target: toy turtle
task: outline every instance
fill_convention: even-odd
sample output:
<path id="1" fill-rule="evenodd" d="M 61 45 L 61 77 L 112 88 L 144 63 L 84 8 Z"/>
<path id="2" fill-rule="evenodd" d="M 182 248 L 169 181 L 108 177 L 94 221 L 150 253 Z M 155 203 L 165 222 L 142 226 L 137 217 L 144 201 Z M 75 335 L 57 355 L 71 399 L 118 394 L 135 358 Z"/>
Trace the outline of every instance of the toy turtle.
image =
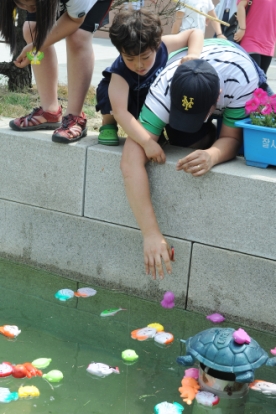
<path id="1" fill-rule="evenodd" d="M 254 378 L 254 371 L 264 364 L 270 366 L 276 366 L 276 357 L 270 358 L 267 354 L 252 337 L 250 343 L 239 344 L 234 341 L 233 334 L 236 330 L 232 328 L 212 328 L 203 331 L 187 339 L 186 344 L 186 349 L 187 355 L 178 357 L 177 362 L 182 365 L 187 366 L 192 366 L 196 359 L 208 367 L 224 373 L 234 373 L 236 382 L 245 383 L 253 382 Z"/>

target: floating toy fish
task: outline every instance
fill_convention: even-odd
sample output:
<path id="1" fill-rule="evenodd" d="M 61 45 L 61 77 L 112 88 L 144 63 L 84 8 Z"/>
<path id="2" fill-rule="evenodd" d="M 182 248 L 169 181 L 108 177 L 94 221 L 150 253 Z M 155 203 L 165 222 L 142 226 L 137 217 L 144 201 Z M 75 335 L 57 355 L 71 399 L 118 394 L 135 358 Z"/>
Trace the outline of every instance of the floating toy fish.
<path id="1" fill-rule="evenodd" d="M 206 315 L 206 319 L 207 319 L 214 323 L 220 323 L 224 321 L 225 319 L 226 318 L 222 315 L 218 313 L 214 313 L 212 314 L 211 314 L 207 316 Z"/>
<path id="2" fill-rule="evenodd" d="M 52 360 L 51 358 L 41 358 L 34 360 L 32 363 L 33 366 L 38 369 L 43 369 L 47 367 L 48 367 Z"/>
<path id="3" fill-rule="evenodd" d="M 105 310 L 100 313 L 100 316 L 103 317 L 113 316 L 119 312 L 124 310 L 128 310 L 127 309 L 121 308 L 116 308 L 112 309 L 109 309 Z"/>
<path id="4" fill-rule="evenodd" d="M 190 368 L 186 370 L 185 369 L 185 373 L 184 377 L 188 377 L 193 378 L 197 380 L 198 380 L 199 376 L 199 369 L 197 368 Z"/>
<path id="5" fill-rule="evenodd" d="M 181 382 L 182 386 L 180 387 L 179 388 L 181 398 L 183 398 L 183 401 L 189 405 L 191 405 L 194 399 L 200 388 L 200 387 L 197 381 L 193 378 L 188 377 L 184 377 Z"/>
<path id="6" fill-rule="evenodd" d="M 156 329 L 157 332 L 165 331 L 164 330 L 163 324 L 162 326 L 160 323 L 152 323 L 147 325 L 148 327 Z"/>
<path id="7" fill-rule="evenodd" d="M 182 405 L 176 402 L 172 403 L 172 404 L 167 402 L 163 402 L 158 404 L 154 407 L 154 414 L 180 414 L 183 412 L 184 408 Z"/>
<path id="8" fill-rule="evenodd" d="M 163 298 L 164 299 L 160 302 L 162 307 L 167 308 L 173 308 L 175 306 L 174 299 L 175 301 L 175 296 L 173 292 L 169 291 L 168 291 L 164 294 Z"/>
<path id="9" fill-rule="evenodd" d="M 235 342 L 242 345 L 243 344 L 250 344 L 251 340 L 250 336 L 241 328 L 240 328 L 234 332 L 233 333 L 232 335 Z"/>
<path id="10" fill-rule="evenodd" d="M 21 332 L 17 326 L 11 325 L 3 325 L 5 326 L 0 326 L 0 333 L 9 338 L 16 338 Z"/>
<path id="11" fill-rule="evenodd" d="M 93 296 L 98 292 L 92 288 L 86 287 L 82 287 L 84 288 L 79 288 L 74 294 L 75 296 L 80 297 L 89 297 Z"/>
<path id="12" fill-rule="evenodd" d="M 63 378 L 63 373 L 61 371 L 57 370 L 52 370 L 47 373 L 42 375 L 42 377 L 50 382 L 58 382 L 62 380 Z"/>
<path id="13" fill-rule="evenodd" d="M 62 289 L 55 293 L 55 298 L 59 299 L 61 301 L 65 301 L 70 299 L 74 297 L 74 291 L 70 289 Z"/>
<path id="14" fill-rule="evenodd" d="M 269 382 L 261 380 L 256 380 L 249 384 L 249 387 L 253 390 L 255 390 L 261 392 L 266 395 L 276 395 L 276 384 Z"/>
<path id="15" fill-rule="evenodd" d="M 195 397 L 198 403 L 203 405 L 206 406 L 210 406 L 210 407 L 218 404 L 220 400 L 219 397 L 209 392 L 205 391 L 198 391 L 198 392 Z"/>
<path id="16" fill-rule="evenodd" d="M 12 392 L 12 394 L 8 388 L 6 388 L 0 387 L 0 402 L 4 403 L 8 403 L 12 401 L 16 401 L 18 398 L 18 393 L 16 392 Z"/>
<path id="17" fill-rule="evenodd" d="M 37 397 L 40 395 L 40 392 L 37 387 L 33 386 L 21 386 L 18 391 L 18 394 L 19 398 Z"/>
<path id="18" fill-rule="evenodd" d="M 131 332 L 131 338 L 135 339 L 139 341 L 144 341 L 148 339 L 151 339 L 156 335 L 157 331 L 155 328 L 145 327 L 146 328 L 137 329 Z"/>
<path id="19" fill-rule="evenodd" d="M 167 345 L 173 342 L 174 341 L 174 337 L 171 333 L 165 332 L 157 332 L 153 339 L 154 339 L 155 342 L 162 345 Z"/>
<path id="20" fill-rule="evenodd" d="M 122 351 L 121 356 L 124 361 L 129 362 L 135 362 L 139 357 L 134 350 L 128 349 L 124 351 Z"/>
<path id="21" fill-rule="evenodd" d="M 98 376 L 103 378 L 113 373 L 117 374 L 121 373 L 120 372 L 118 367 L 112 367 L 108 365 L 101 363 L 97 363 L 93 362 L 91 363 L 90 363 L 86 370 L 91 374 Z"/>
<path id="22" fill-rule="evenodd" d="M 30 378 L 36 376 L 42 376 L 42 371 L 39 370 L 33 366 L 30 362 L 27 362 L 23 364 L 19 364 L 12 366 L 12 376 L 16 378 L 23 378 L 25 377 Z"/>
<path id="23" fill-rule="evenodd" d="M 275 348 L 270 350 L 271 353 L 276 356 L 276 346 Z"/>
<path id="24" fill-rule="evenodd" d="M 0 377 L 5 377 L 11 375 L 13 371 L 13 367 L 11 363 L 7 362 L 4 362 L 0 364 Z"/>

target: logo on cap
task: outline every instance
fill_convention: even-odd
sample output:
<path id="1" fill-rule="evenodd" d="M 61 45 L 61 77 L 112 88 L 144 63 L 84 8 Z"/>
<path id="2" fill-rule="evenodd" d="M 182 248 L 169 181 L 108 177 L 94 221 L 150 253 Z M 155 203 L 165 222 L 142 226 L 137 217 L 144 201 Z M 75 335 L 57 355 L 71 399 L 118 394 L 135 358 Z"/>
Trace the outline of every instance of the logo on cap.
<path id="1" fill-rule="evenodd" d="M 182 106 L 185 108 L 183 109 L 187 111 L 192 108 L 194 104 L 194 98 L 188 98 L 190 99 L 188 102 L 187 96 L 184 95 L 182 101 Z"/>

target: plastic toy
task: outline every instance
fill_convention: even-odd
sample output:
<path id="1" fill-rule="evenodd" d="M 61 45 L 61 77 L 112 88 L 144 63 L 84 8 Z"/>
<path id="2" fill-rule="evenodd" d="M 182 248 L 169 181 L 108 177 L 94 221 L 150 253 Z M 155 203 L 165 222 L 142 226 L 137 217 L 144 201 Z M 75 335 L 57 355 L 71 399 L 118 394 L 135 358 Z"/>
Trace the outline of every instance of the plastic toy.
<path id="1" fill-rule="evenodd" d="M 151 323 L 146 326 L 152 328 L 156 329 L 157 332 L 165 331 L 164 330 L 163 324 L 162 326 L 160 323 L 158 323 L 154 322 L 156 323 Z"/>
<path id="2" fill-rule="evenodd" d="M 168 291 L 164 294 L 163 299 L 160 303 L 161 303 L 162 307 L 167 308 L 173 308 L 175 306 L 174 299 L 175 301 L 175 296 L 173 292 L 169 291 Z"/>
<path id="3" fill-rule="evenodd" d="M 59 299 L 61 301 L 65 301 L 70 299 L 74 297 L 74 291 L 70 289 L 62 289 L 55 293 L 55 298 Z"/>
<path id="4" fill-rule="evenodd" d="M 171 333 L 165 332 L 157 332 L 153 339 L 154 339 L 155 342 L 162 345 L 167 345 L 173 342 L 174 341 L 174 337 Z"/>
<path id="5" fill-rule="evenodd" d="M 261 392 L 266 395 L 276 395 L 276 384 L 269 382 L 261 380 L 256 380 L 249 384 L 249 387 L 253 390 Z"/>
<path id="6" fill-rule="evenodd" d="M 0 377 L 5 377 L 11 375 L 13 371 L 13 367 L 11 363 L 7 362 L 4 362 L 0 364 Z"/>
<path id="7" fill-rule="evenodd" d="M 105 310 L 100 313 L 100 316 L 103 317 L 113 316 L 119 312 L 124 310 L 128 310 L 126 309 L 120 308 L 117 308 L 113 309 L 109 309 Z"/>
<path id="8" fill-rule="evenodd" d="M 32 363 L 33 366 L 38 369 L 43 369 L 47 367 L 48 367 L 52 360 L 51 358 L 41 358 L 34 360 Z"/>
<path id="9" fill-rule="evenodd" d="M 276 346 L 275 348 L 270 350 L 270 352 L 274 355 L 276 355 Z"/>
<path id="10" fill-rule="evenodd" d="M 151 339 L 156 335 L 157 331 L 155 328 L 148 327 L 144 327 L 146 328 L 137 329 L 131 332 L 131 338 L 135 339 L 139 341 L 144 341 L 148 339 Z"/>
<path id="11" fill-rule="evenodd" d="M 232 337 L 233 335 L 234 341 L 238 344 L 249 344 L 251 341 L 251 339 L 247 333 L 241 328 L 239 328 L 239 329 L 234 332 L 233 333 Z"/>
<path id="12" fill-rule="evenodd" d="M 178 357 L 177 362 L 182 365 L 187 366 L 193 365 L 196 359 L 207 366 L 216 370 L 228 373 L 234 373 L 236 382 L 245 383 L 251 383 L 254 379 L 254 371 L 264 364 L 270 366 L 276 366 L 276 358 L 269 358 L 267 353 L 262 349 L 256 341 L 252 338 L 250 344 L 244 344 L 240 345 L 235 342 L 233 338 L 234 328 L 212 328 L 201 332 L 192 337 L 188 338 L 186 342 L 186 349 L 187 355 Z"/>
<path id="13" fill-rule="evenodd" d="M 84 288 L 79 288 L 74 294 L 76 295 L 74 296 L 81 297 L 89 297 L 93 296 L 98 292 L 92 288 L 86 287 L 82 287 Z"/>
<path id="14" fill-rule="evenodd" d="M 207 319 L 214 323 L 220 323 L 224 321 L 225 319 L 226 318 L 222 315 L 218 313 L 214 313 L 212 314 L 211 314 L 207 316 L 206 315 L 206 319 Z"/>
<path id="15" fill-rule="evenodd" d="M 121 355 L 122 359 L 127 362 L 135 362 L 139 357 L 134 350 L 128 349 L 124 351 L 123 351 Z"/>
<path id="16" fill-rule="evenodd" d="M 40 395 L 40 392 L 37 387 L 33 386 L 21 386 L 18 391 L 18 394 L 19 398 L 37 397 Z"/>
<path id="17" fill-rule="evenodd" d="M 8 403 L 12 401 L 16 401 L 18 398 L 18 393 L 16 392 L 12 392 L 12 394 L 8 388 L 6 388 L 0 387 L 0 402 L 4 403 Z"/>
<path id="18" fill-rule="evenodd" d="M 183 412 L 184 408 L 182 405 L 176 402 L 172 403 L 172 404 L 168 402 L 164 402 L 157 404 L 154 408 L 154 414 L 180 414 Z"/>
<path id="19" fill-rule="evenodd" d="M 63 373 L 61 371 L 57 370 L 52 370 L 47 373 L 42 375 L 42 379 L 43 378 L 50 382 L 58 382 L 62 380 L 63 378 Z"/>
<path id="20" fill-rule="evenodd" d="M 197 380 L 198 380 L 199 376 L 199 369 L 197 368 L 190 368 L 186 370 L 185 369 L 185 373 L 184 377 L 188 377 L 193 378 Z"/>
<path id="21" fill-rule="evenodd" d="M 12 366 L 12 376 L 16 378 L 22 378 L 26 377 L 30 378 L 34 376 L 42 376 L 42 372 L 33 366 L 31 363 L 27 362 L 23 364 L 19 364 Z"/>
<path id="22" fill-rule="evenodd" d="M 195 397 L 198 403 L 203 405 L 206 406 L 210 406 L 210 407 L 218 404 L 220 400 L 219 397 L 209 392 L 205 391 L 198 391 L 198 392 Z"/>
<path id="23" fill-rule="evenodd" d="M 35 48 L 34 50 L 33 48 L 31 52 L 27 52 L 27 58 L 30 60 L 31 64 L 36 65 L 40 65 L 40 61 L 44 58 L 44 53 L 40 51 L 36 52 Z"/>
<path id="24" fill-rule="evenodd" d="M 108 365 L 102 363 L 98 363 L 92 362 L 87 368 L 87 372 L 89 372 L 89 373 L 103 378 L 113 373 L 117 374 L 121 373 L 120 372 L 118 367 L 112 367 Z"/>
<path id="25" fill-rule="evenodd" d="M 3 325 L 5 326 L 0 326 L 0 333 L 5 336 L 9 338 L 16 338 L 21 332 L 17 326 L 13 325 Z"/>
<path id="26" fill-rule="evenodd" d="M 183 401 L 189 405 L 191 405 L 194 399 L 200 388 L 200 387 L 197 381 L 193 378 L 188 377 L 184 377 L 181 382 L 182 386 L 180 388 L 179 386 L 180 396 L 183 400 Z"/>

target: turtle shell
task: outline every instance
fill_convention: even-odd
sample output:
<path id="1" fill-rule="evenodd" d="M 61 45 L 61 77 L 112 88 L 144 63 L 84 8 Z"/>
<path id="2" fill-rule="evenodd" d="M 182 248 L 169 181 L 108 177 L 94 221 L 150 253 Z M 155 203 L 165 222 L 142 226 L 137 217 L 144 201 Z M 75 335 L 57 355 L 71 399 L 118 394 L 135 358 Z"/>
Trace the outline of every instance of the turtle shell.
<path id="1" fill-rule="evenodd" d="M 254 370 L 266 363 L 268 359 L 268 355 L 252 337 L 250 344 L 243 344 L 241 345 L 235 342 L 233 336 L 234 328 L 212 328 L 201 332 L 194 336 L 189 338 L 186 342 L 186 348 L 187 354 L 189 354 L 207 366 L 219 371 L 235 373 L 244 372 L 250 370 Z"/>

